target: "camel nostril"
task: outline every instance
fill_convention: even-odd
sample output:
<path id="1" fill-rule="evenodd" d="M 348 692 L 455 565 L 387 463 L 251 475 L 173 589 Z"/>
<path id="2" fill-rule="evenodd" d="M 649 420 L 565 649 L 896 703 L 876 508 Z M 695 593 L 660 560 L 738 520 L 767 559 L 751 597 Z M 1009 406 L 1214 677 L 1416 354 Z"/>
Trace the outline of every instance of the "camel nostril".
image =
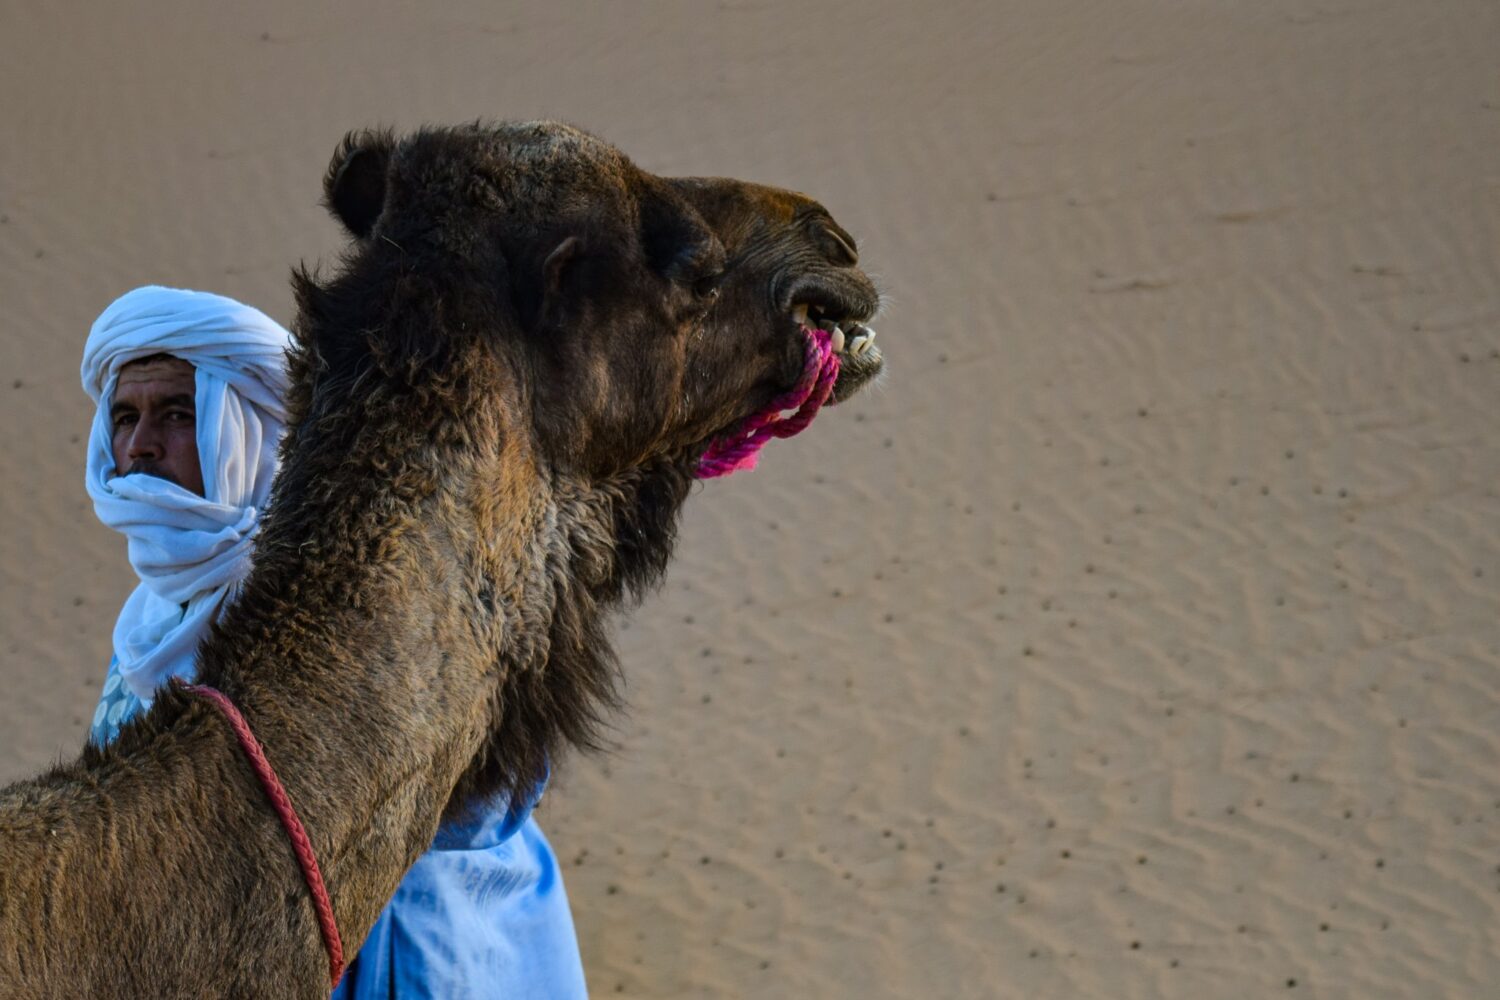
<path id="1" fill-rule="evenodd" d="M 820 228 L 820 242 L 825 253 L 832 263 L 842 266 L 854 266 L 858 261 L 858 253 L 853 238 L 834 225 L 825 225 Z"/>

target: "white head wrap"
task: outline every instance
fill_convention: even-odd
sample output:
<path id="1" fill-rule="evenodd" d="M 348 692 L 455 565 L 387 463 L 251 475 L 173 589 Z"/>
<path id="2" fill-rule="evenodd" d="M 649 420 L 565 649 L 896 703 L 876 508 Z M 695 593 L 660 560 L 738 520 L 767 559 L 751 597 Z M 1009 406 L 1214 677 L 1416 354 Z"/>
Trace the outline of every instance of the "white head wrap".
<path id="1" fill-rule="evenodd" d="M 195 651 L 227 592 L 247 574 L 259 516 L 266 503 L 276 467 L 276 451 L 285 423 L 287 330 L 256 309 L 214 294 L 150 286 L 129 292 L 112 303 L 94 323 L 85 346 L 81 370 L 82 385 L 98 406 L 88 445 L 86 486 L 101 522 L 127 535 L 129 560 L 142 582 L 123 606 L 112 636 L 123 682 L 148 706 L 155 690 L 173 676 L 194 677 Z M 168 353 L 195 366 L 196 438 L 205 491 L 201 497 L 178 485 L 150 475 L 115 476 L 110 410 L 120 367 L 158 353 Z"/>

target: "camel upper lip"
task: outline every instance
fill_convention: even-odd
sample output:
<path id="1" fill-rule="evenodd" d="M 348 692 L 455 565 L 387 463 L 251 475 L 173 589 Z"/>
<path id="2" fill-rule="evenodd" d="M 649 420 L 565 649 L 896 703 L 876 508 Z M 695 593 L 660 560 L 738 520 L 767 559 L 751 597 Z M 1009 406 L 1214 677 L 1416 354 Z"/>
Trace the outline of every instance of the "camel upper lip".
<path id="1" fill-rule="evenodd" d="M 796 305 L 806 304 L 814 318 L 830 320 L 841 326 L 851 323 L 864 323 L 873 318 L 879 307 L 878 297 L 869 290 L 823 279 L 804 279 L 793 283 L 781 297 L 781 312 L 788 315 Z"/>

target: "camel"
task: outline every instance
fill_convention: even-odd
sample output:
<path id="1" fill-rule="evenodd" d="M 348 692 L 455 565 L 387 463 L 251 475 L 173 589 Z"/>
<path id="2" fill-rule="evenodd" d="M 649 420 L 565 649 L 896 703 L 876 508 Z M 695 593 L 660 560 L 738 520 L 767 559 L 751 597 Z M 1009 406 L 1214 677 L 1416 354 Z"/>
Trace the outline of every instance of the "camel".
<path id="1" fill-rule="evenodd" d="M 344 947 L 353 954 L 410 865 L 431 843 L 440 821 L 488 795 L 524 793 L 569 746 L 595 747 L 599 723 L 615 706 L 616 662 L 606 630 L 608 614 L 636 600 L 663 575 L 698 459 L 713 440 L 786 390 L 803 366 L 803 316 L 850 325 L 870 319 L 879 304 L 851 237 L 810 197 L 735 180 L 652 176 L 598 137 L 546 122 L 352 133 L 338 148 L 323 183 L 327 204 L 351 239 L 331 278 L 297 268 L 290 427 L 251 575 L 199 651 L 200 677 L 237 703 L 277 769 L 321 863 Z M 330 965 L 293 851 L 224 718 L 202 699 L 167 689 L 114 743 L 0 792 L 0 995 L 15 1000 L 62 997 L 327 997 Z M 846 355 L 833 395 L 844 400 L 881 370 L 878 350 Z"/>

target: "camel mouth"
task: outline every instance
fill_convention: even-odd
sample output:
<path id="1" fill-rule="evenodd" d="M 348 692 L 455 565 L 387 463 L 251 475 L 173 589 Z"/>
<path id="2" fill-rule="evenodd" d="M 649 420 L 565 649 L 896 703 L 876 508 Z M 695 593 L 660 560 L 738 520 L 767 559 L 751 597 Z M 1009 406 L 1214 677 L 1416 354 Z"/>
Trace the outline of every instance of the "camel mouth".
<path id="1" fill-rule="evenodd" d="M 884 356 L 875 343 L 876 330 L 865 322 L 874 315 L 874 308 L 862 309 L 857 313 L 835 311 L 838 307 L 798 301 L 791 309 L 791 320 L 799 330 L 816 327 L 830 333 L 830 345 L 840 361 L 839 373 L 827 402 L 830 406 L 847 399 L 879 375 L 884 367 Z"/>

